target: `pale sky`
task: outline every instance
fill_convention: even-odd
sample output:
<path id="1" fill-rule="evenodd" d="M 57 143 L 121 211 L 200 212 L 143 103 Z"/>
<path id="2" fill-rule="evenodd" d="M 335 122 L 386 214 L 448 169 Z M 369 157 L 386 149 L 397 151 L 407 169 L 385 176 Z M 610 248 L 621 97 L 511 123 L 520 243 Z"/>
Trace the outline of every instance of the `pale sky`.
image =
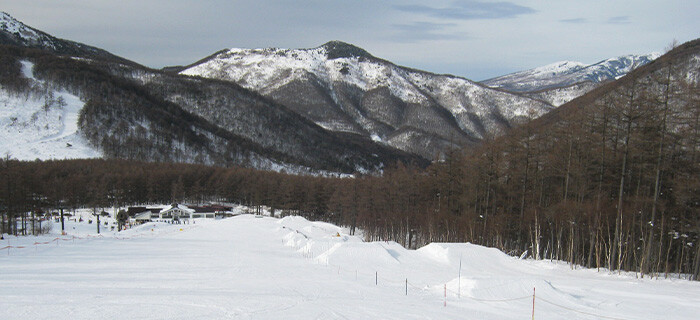
<path id="1" fill-rule="evenodd" d="M 700 0 L 551 0 L 516 0 L 508 1 L 472 0 L 401 1 L 395 0 L 260 0 L 256 1 L 194 0 L 0 0 L 0 9 L 28 25 L 58 37 L 76 41 L 101 48 L 123 57 L 154 68 L 192 63 L 221 49 L 234 47 L 247 48 L 277 47 L 286 48 L 312 48 L 331 40 L 341 40 L 363 48 L 375 56 L 406 66 L 433 72 L 453 74 L 475 80 L 480 80 L 564 60 L 592 63 L 619 55 L 661 52 L 675 39 L 682 43 L 700 37 Z"/>

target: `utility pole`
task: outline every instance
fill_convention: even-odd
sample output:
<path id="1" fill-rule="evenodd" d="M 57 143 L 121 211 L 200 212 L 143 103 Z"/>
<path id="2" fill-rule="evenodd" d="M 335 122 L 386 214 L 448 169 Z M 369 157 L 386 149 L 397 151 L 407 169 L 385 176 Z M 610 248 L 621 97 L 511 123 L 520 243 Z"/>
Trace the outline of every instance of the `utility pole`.
<path id="1" fill-rule="evenodd" d="M 92 215 L 96 217 L 97 230 L 97 234 L 101 233 L 100 232 L 100 213 L 97 213 L 95 209 L 93 207 L 93 213 Z"/>
<path id="2" fill-rule="evenodd" d="M 64 216 L 64 209 L 62 205 L 60 208 L 60 212 L 61 228 L 62 232 L 60 233 L 63 235 L 65 235 L 65 231 Z"/>
<path id="3" fill-rule="evenodd" d="M 462 255 L 460 254 L 459 268 L 458 277 L 458 298 L 461 298 L 461 278 L 462 260 Z"/>
<path id="4" fill-rule="evenodd" d="M 64 212 L 65 200 L 64 199 L 60 199 L 58 204 L 59 206 L 60 212 L 61 230 L 61 234 L 63 235 L 67 234 L 65 232 L 64 216 Z"/>

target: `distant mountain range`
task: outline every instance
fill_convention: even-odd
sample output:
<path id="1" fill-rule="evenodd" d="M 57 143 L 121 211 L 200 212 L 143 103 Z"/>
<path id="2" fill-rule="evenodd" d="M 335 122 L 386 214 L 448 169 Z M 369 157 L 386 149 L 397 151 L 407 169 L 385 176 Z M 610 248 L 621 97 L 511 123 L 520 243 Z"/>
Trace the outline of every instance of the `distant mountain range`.
<path id="1" fill-rule="evenodd" d="M 491 87 L 500 88 L 514 92 L 531 92 L 566 87 L 584 82 L 599 83 L 620 78 L 629 72 L 658 58 L 660 53 L 652 53 L 644 55 L 627 55 L 600 61 L 594 64 L 587 65 L 583 63 L 571 61 L 563 61 L 532 69 L 513 73 L 482 81 L 483 84 Z"/>
<path id="2" fill-rule="evenodd" d="M 601 83 L 618 79 L 633 70 L 650 62 L 659 57 L 659 52 L 643 55 L 627 55 L 600 61 L 594 64 L 587 65 L 581 62 L 567 61 L 558 62 L 528 70 L 513 73 L 482 81 L 484 85 L 524 94 L 530 97 L 547 101 L 556 107 L 588 92 Z"/>
<path id="3" fill-rule="evenodd" d="M 157 161 L 170 161 L 224 165 L 240 165 L 262 169 L 293 172 L 335 172 L 376 171 L 396 161 L 411 162 L 421 165 L 438 158 L 449 149 L 474 146 L 485 138 L 497 136 L 515 126 L 548 113 L 559 105 L 587 92 L 606 77 L 613 79 L 646 61 L 641 57 L 613 60 L 591 66 L 565 64 L 558 68 L 550 66 L 497 78 L 481 83 L 449 75 L 442 75 L 395 65 L 351 44 L 335 41 L 310 49 L 229 49 L 220 51 L 188 66 L 153 70 L 98 48 L 57 38 L 30 27 L 2 12 L 0 16 L 0 72 L 0 107 L 12 110 L 1 114 L 0 125 L 10 142 L 21 118 L 23 125 L 37 128 L 27 139 L 36 144 L 37 158 L 60 158 L 63 150 L 79 147 L 86 152 L 72 152 L 72 157 L 97 156 Z M 52 122 L 46 128 L 74 128 L 66 119 L 77 119 L 76 133 L 42 129 L 37 121 Z M 69 97 L 69 106 L 55 103 L 56 97 Z M 53 113 L 40 114 L 44 105 L 55 106 Z M 42 154 L 42 149 L 53 150 L 50 156 Z M 15 98 L 22 94 L 30 103 Z M 41 148 L 49 143 L 57 144 L 50 148 Z"/>
<path id="4" fill-rule="evenodd" d="M 399 161 L 425 166 L 428 160 L 372 141 L 357 135 L 331 132 L 318 126 L 285 107 L 233 83 L 188 77 L 150 69 L 98 49 L 49 36 L 25 25 L 4 13 L 0 41 L 0 109 L 0 132 L 5 139 L 3 154 L 27 160 L 72 157 L 96 157 L 121 158 L 154 161 L 198 163 L 223 166 L 236 165 L 261 169 L 299 173 L 372 172 Z M 60 128 L 76 127 L 74 123 L 65 123 L 66 119 L 78 119 L 76 134 Z M 68 97 L 68 106 L 53 102 L 59 97 Z M 32 128 L 32 133 L 27 135 L 27 128 Z"/>

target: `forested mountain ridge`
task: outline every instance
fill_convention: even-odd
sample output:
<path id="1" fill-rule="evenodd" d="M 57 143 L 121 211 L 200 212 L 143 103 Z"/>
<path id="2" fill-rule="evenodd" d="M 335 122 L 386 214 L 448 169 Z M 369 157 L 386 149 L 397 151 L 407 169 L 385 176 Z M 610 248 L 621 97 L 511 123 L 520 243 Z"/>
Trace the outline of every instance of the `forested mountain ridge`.
<path id="1" fill-rule="evenodd" d="M 285 107 L 233 83 L 180 76 L 149 69 L 84 45 L 60 40 L 28 27 L 6 15 L 3 30 L 17 40 L 2 48 L 3 69 L 2 80 L 4 92 L 17 96 L 24 96 L 28 100 L 43 100 L 53 92 L 66 91 L 80 98 L 84 103 L 80 113 L 79 132 L 106 157 L 158 161 L 169 161 L 224 165 L 239 165 L 267 170 L 284 170 L 290 172 L 336 172 L 375 171 L 396 161 L 415 162 L 425 166 L 425 160 L 354 135 L 333 133 L 321 128 Z M 27 72 L 38 78 L 36 84 L 26 80 Z M 31 65 L 33 70 L 22 70 L 25 65 Z M 65 47 L 78 48 L 72 51 Z"/>
<path id="2" fill-rule="evenodd" d="M 263 159 L 264 150 L 250 141 L 229 134 L 172 104 L 160 101 L 129 81 L 112 76 L 82 61 L 67 57 L 56 56 L 50 53 L 11 46 L 1 46 L 0 53 L 4 69 L 0 81 L 3 90 L 10 95 L 25 96 L 41 95 L 58 90 L 71 92 L 85 101 L 77 121 L 82 135 L 106 157 L 160 161 L 197 162 L 222 165 L 245 159 Z M 27 81 L 21 70 L 23 61 L 31 61 L 33 75 L 42 82 L 37 84 Z M 222 152 L 222 147 L 231 148 Z"/>
<path id="3" fill-rule="evenodd" d="M 153 70 L 115 56 L 103 50 L 53 37 L 23 24 L 3 13 L 2 33 L 6 43 L 34 48 L 68 57 L 80 57 L 69 63 L 80 65 L 75 69 L 83 70 L 83 64 L 124 82 L 148 95 L 148 101 L 168 104 L 171 110 L 180 109 L 177 114 L 188 114 L 208 123 L 209 131 L 222 130 L 247 141 L 245 149 L 255 145 L 268 151 L 256 151 L 257 156 L 233 157 L 185 155 L 184 150 L 202 152 L 200 148 L 182 148 L 172 156 L 162 157 L 163 150 L 152 154 L 153 159 L 220 164 L 240 164 L 267 169 L 299 167 L 303 171 L 314 170 L 347 172 L 376 170 L 397 160 L 426 164 L 425 159 L 435 159 L 454 147 L 472 147 L 482 139 L 498 135 L 517 124 L 541 115 L 552 109 L 543 95 L 533 99 L 499 90 L 490 89 L 466 79 L 401 67 L 373 56 L 363 49 L 341 42 L 333 41 L 315 49 L 235 49 L 221 51 L 190 66 L 163 71 Z M 85 132 L 97 148 L 121 149 L 126 140 L 105 138 L 102 131 L 85 127 Z M 128 158 L 147 160 L 149 156 L 133 150 L 125 153 Z M 108 110 L 94 107 L 94 102 L 86 104 L 86 115 L 94 116 L 94 110 Z M 206 75 L 223 81 L 178 75 L 177 70 L 184 74 Z M 142 126 L 139 145 L 146 145 L 147 136 L 142 133 L 148 126 Z M 224 139 L 205 149 L 221 149 Z M 89 121 L 83 120 L 80 127 L 94 125 Z M 105 121 L 112 116 L 102 115 L 99 121 Z M 178 122 L 183 125 L 192 119 L 184 115 L 187 120 Z M 120 134 L 136 135 L 123 129 Z M 66 87 L 61 83 L 52 85 L 58 88 Z M 133 119 L 122 123 L 132 125 Z M 108 155 L 119 157 L 114 151 Z M 171 142 L 168 148 L 176 149 Z M 255 93 L 243 87 L 255 89 Z"/>
<path id="4" fill-rule="evenodd" d="M 607 83 L 539 118 L 481 146 L 478 151 L 448 166 L 469 172 L 440 194 L 459 194 L 451 205 L 453 212 L 468 212 L 483 225 L 484 231 L 491 229 L 509 242 L 505 247 L 529 250 L 534 256 L 567 260 L 575 264 L 619 270 L 633 270 L 648 274 L 675 272 L 700 273 L 700 197 L 700 38 L 678 46 L 661 57 L 635 70 L 618 80 Z M 458 169 L 443 169 L 454 172 Z"/>
<path id="5" fill-rule="evenodd" d="M 398 66 L 390 62 L 373 56 L 363 49 L 338 41 L 331 41 L 317 48 L 305 49 L 237 49 L 223 50 L 188 67 L 167 69 L 183 74 L 232 81 L 261 94 L 292 109 L 323 127 L 336 132 L 350 132 L 374 139 L 387 145 L 432 159 L 451 148 L 470 146 L 484 138 L 499 134 L 509 128 L 530 118 L 539 116 L 552 109 L 551 105 L 540 100 L 489 88 L 464 78 L 447 75 L 439 75 Z"/>
<path id="6" fill-rule="evenodd" d="M 33 28 L 15 19 L 6 12 L 0 12 L 0 44 L 17 46 L 37 49 L 51 52 L 60 55 L 75 56 L 116 61 L 123 63 L 137 64 L 133 62 L 112 54 L 108 51 L 80 43 L 68 40 L 60 39 L 39 30 Z"/>

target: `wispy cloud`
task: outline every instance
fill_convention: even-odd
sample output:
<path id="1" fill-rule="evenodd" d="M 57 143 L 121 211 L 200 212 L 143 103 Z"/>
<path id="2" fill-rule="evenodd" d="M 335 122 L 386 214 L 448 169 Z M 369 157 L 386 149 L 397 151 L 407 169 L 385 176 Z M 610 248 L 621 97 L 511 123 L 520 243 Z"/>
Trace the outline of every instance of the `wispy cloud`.
<path id="1" fill-rule="evenodd" d="M 571 19 L 565 19 L 559 20 L 559 22 L 573 24 L 583 24 L 588 22 L 588 19 L 584 18 L 573 18 Z"/>
<path id="2" fill-rule="evenodd" d="M 529 7 L 518 5 L 511 2 L 486 2 L 471 0 L 458 0 L 452 2 L 448 7 L 436 7 L 425 5 L 401 5 L 394 7 L 402 11 L 428 15 L 433 17 L 462 20 L 491 19 L 498 19 L 513 18 L 525 14 L 531 14 L 537 12 Z"/>
<path id="3" fill-rule="evenodd" d="M 464 33 L 458 32 L 452 32 L 448 31 L 449 28 L 457 25 L 453 23 L 442 23 L 420 22 L 416 22 L 409 24 L 397 24 L 391 25 L 398 31 L 391 36 L 391 40 L 397 42 L 408 42 L 410 43 L 422 41 L 447 40 L 463 39 L 467 37 Z"/>
<path id="4" fill-rule="evenodd" d="M 607 22 L 609 24 L 627 24 L 631 22 L 630 20 L 630 16 L 616 16 L 608 19 Z"/>

